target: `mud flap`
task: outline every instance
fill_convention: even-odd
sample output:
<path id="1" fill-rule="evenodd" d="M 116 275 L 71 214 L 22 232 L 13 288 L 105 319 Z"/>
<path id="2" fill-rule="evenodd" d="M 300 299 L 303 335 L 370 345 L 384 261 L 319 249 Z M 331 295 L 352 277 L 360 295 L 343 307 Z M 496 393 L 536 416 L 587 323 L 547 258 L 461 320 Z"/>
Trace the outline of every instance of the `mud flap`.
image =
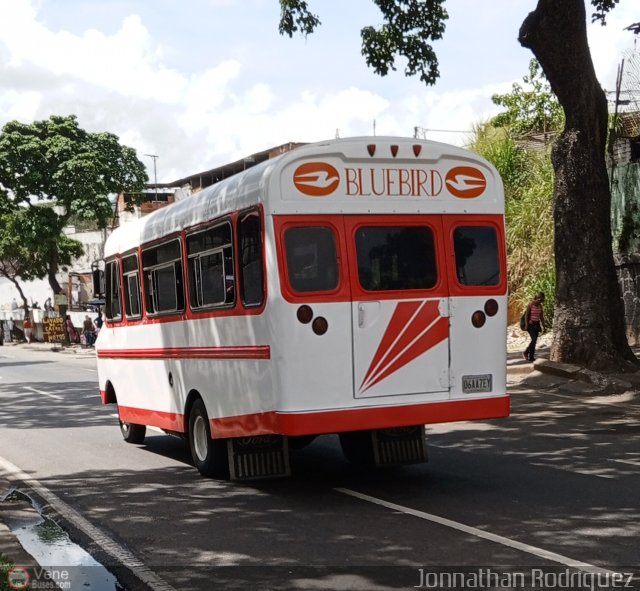
<path id="1" fill-rule="evenodd" d="M 228 439 L 227 444 L 230 476 L 231 480 L 246 480 L 289 476 L 291 472 L 289 460 L 288 438 L 277 435 L 264 435 L 260 436 Z"/>
<path id="2" fill-rule="evenodd" d="M 426 462 L 428 459 L 425 429 L 423 425 L 407 427 L 372 430 L 374 461 L 377 466 L 385 466 L 402 465 Z"/>

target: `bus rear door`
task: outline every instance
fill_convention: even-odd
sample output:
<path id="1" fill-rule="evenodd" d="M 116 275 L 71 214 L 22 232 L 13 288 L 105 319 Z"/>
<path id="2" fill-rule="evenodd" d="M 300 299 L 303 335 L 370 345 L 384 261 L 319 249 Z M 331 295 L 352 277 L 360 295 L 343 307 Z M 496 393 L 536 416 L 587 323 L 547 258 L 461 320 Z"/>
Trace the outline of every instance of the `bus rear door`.
<path id="1" fill-rule="evenodd" d="M 438 393 L 437 399 L 449 398 L 449 303 L 442 233 L 441 216 L 392 215 L 388 216 L 346 216 L 345 223 L 350 262 L 349 268 L 352 290 L 352 310 L 354 398 L 363 398 Z"/>

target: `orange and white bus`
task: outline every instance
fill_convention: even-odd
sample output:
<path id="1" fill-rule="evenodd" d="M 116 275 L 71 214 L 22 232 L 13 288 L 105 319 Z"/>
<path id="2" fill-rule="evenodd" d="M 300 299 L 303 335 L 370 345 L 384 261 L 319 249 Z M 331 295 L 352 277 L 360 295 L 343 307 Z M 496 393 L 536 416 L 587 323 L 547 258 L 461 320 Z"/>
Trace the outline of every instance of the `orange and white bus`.
<path id="1" fill-rule="evenodd" d="M 105 244 L 106 320 L 96 344 L 100 391 L 103 404 L 116 403 L 124 440 L 139 444 L 148 425 L 188 439 L 194 463 L 204 476 L 228 473 L 236 479 L 289 474 L 289 451 L 322 434 L 338 434 L 345 455 L 352 462 L 381 465 L 419 462 L 426 460 L 425 424 L 503 417 L 509 413 L 506 379 L 507 289 L 503 186 L 496 170 L 485 160 L 466 150 L 435 142 L 389 137 L 368 137 L 309 144 L 255 166 L 114 231 Z"/>

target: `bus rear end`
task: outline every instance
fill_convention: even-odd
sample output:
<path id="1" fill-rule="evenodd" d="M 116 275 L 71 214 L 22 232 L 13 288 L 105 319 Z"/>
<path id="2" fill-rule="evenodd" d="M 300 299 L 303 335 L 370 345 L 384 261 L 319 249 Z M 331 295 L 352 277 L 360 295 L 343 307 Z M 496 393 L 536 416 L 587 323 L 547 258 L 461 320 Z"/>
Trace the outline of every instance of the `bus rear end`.
<path id="1" fill-rule="evenodd" d="M 506 342 L 507 286 L 502 184 L 490 165 L 468 152 L 439 144 L 375 138 L 376 145 L 353 142 L 305 157 L 304 153 L 283 169 L 280 210 L 289 208 L 296 213 L 274 213 L 273 224 L 280 298 L 274 302 L 274 341 L 278 431 L 294 440 L 324 433 L 338 433 L 347 458 L 358 463 L 395 464 L 425 461 L 424 424 L 495 418 L 509 415 L 509 400 L 506 394 Z"/>

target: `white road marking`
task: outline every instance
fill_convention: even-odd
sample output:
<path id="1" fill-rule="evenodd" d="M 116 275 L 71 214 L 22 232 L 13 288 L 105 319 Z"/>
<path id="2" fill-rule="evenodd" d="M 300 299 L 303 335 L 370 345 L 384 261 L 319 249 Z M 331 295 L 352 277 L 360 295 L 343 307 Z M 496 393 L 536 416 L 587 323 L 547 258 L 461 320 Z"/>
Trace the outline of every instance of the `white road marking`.
<path id="1" fill-rule="evenodd" d="M 613 574 L 613 572 L 603 568 L 583 562 L 549 551 L 476 528 L 445 518 L 383 500 L 358 492 L 342 488 L 334 488 L 335 491 L 390 509 L 397 511 L 453 529 L 520 551 L 573 568 L 588 572 Z"/>
<path id="2" fill-rule="evenodd" d="M 23 386 L 24 389 L 55 399 L 61 400 L 63 399 L 61 396 L 31 387 L 27 386 Z"/>
<path id="3" fill-rule="evenodd" d="M 141 581 L 155 591 L 177 591 L 167 583 L 128 550 L 119 544 L 85 518 L 77 511 L 68 505 L 60 498 L 38 481 L 4 458 L 0 456 L 0 476 L 5 476 L 12 480 L 20 481 L 39 495 L 61 515 L 93 540 L 101 549 L 126 567 Z"/>
<path id="4" fill-rule="evenodd" d="M 635 466 L 640 466 L 640 461 L 627 460 L 619 459 L 612 459 L 610 460 L 616 462 L 620 463 L 629 464 Z"/>

